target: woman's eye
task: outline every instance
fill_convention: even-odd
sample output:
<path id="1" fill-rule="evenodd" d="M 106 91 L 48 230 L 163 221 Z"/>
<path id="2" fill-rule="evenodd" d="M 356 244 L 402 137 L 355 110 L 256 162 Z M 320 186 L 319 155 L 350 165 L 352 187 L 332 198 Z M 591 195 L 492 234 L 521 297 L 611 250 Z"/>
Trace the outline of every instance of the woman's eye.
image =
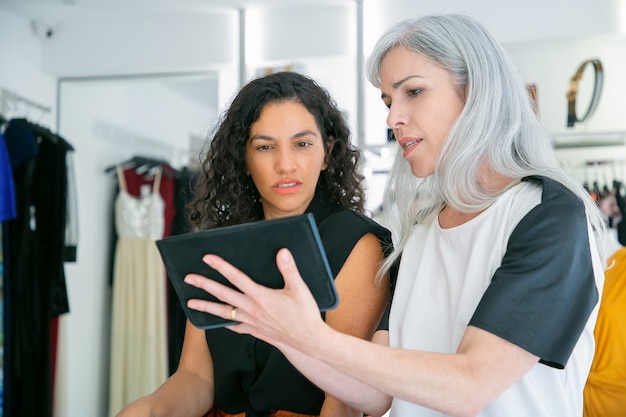
<path id="1" fill-rule="evenodd" d="M 296 147 L 301 148 L 305 148 L 312 145 L 311 144 L 311 143 L 303 141 L 302 142 L 298 142 L 296 143 Z"/>
<path id="2" fill-rule="evenodd" d="M 422 91 L 422 89 L 418 88 L 414 89 L 411 89 L 407 90 L 407 95 L 411 97 L 414 97 L 419 95 Z"/>
<path id="3" fill-rule="evenodd" d="M 266 151 L 271 149 L 272 147 L 269 145 L 260 145 L 256 147 L 257 150 L 262 151 Z"/>

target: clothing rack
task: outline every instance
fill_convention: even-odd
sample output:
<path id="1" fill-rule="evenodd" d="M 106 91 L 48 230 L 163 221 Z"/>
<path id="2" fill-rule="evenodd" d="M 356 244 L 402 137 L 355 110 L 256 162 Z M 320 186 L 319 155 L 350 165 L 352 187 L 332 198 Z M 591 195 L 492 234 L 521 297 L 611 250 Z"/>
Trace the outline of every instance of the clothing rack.
<path id="1" fill-rule="evenodd" d="M 556 156 L 566 170 L 584 183 L 592 184 L 596 182 L 604 184 L 609 183 L 613 180 L 626 181 L 626 131 L 611 131 L 599 132 L 574 131 L 552 135 Z"/>
<path id="2" fill-rule="evenodd" d="M 622 182 L 626 181 L 626 158 L 623 153 L 622 155 L 613 155 L 612 157 L 603 159 L 595 159 L 591 158 L 576 160 L 568 160 L 560 159 L 561 163 L 565 170 L 582 182 L 589 185 L 594 184 L 609 185 L 615 180 Z"/>
<path id="3" fill-rule="evenodd" d="M 554 148 L 558 159 L 563 162 L 570 164 L 584 165 L 590 162 L 617 161 L 622 161 L 626 160 L 626 131 L 586 132 L 582 131 L 580 132 L 572 132 L 557 134 L 553 135 Z"/>
<path id="4" fill-rule="evenodd" d="M 14 107 L 18 104 L 22 104 L 27 106 L 38 110 L 45 113 L 51 113 L 51 107 L 40 104 L 34 101 L 24 97 L 8 89 L 2 88 L 0 91 L 0 114 L 6 115 L 12 106 Z"/>
<path id="5" fill-rule="evenodd" d="M 129 154 L 136 155 L 141 155 L 149 159 L 158 160 L 169 161 L 168 165 L 175 169 L 179 168 L 187 162 L 189 150 L 188 148 L 178 147 L 164 141 L 156 139 L 121 126 L 102 120 L 95 120 L 92 126 L 92 131 L 96 138 L 103 141 L 119 144 L 124 150 L 119 156 L 121 160 L 127 158 Z M 105 171 L 112 167 L 106 166 Z"/>

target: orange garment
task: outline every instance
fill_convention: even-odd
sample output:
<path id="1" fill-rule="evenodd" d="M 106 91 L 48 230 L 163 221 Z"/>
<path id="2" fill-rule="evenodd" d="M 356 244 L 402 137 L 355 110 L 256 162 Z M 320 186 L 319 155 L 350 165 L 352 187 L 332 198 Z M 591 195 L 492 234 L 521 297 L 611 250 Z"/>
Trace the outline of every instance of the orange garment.
<path id="1" fill-rule="evenodd" d="M 235 414 L 229 414 L 213 407 L 204 417 L 245 417 L 245 413 Z M 270 412 L 270 417 L 316 417 L 312 416 L 294 413 L 289 411 L 279 410 L 275 410 Z"/>
<path id="2" fill-rule="evenodd" d="M 584 417 L 622 417 L 626 415 L 626 248 L 620 248 L 611 257 L 608 263 L 610 267 L 605 273 L 605 281 L 594 335 L 596 342 L 596 349 L 589 376 L 584 391 Z"/>

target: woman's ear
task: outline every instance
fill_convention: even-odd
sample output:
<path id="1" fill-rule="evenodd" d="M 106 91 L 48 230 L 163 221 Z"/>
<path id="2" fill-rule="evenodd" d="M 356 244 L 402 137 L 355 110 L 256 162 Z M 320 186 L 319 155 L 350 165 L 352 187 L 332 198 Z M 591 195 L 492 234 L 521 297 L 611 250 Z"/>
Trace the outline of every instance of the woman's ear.
<path id="1" fill-rule="evenodd" d="M 322 171 L 326 170 L 330 162 L 332 152 L 335 139 L 331 136 L 329 136 L 328 141 L 328 146 L 324 160 L 324 165 L 323 163 Z"/>

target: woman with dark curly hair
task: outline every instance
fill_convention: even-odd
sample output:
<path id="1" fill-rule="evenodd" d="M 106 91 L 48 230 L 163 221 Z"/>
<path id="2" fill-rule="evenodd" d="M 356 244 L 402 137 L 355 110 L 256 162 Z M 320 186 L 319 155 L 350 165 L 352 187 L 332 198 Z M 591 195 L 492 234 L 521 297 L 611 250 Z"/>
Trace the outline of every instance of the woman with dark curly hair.
<path id="1" fill-rule="evenodd" d="M 327 159 L 327 167 L 322 171 L 317 184 L 317 194 L 323 202 L 363 212 L 364 208 L 363 176 L 359 172 L 360 152 L 351 145 L 349 129 L 341 113 L 326 90 L 298 73 L 283 72 L 252 82 L 242 88 L 223 117 L 210 145 L 208 154 L 202 163 L 203 174 L 196 188 L 197 195 L 191 205 L 191 223 L 199 229 L 230 225 L 263 219 L 264 215 L 259 190 L 253 185 L 253 178 L 245 171 L 247 145 L 250 135 L 250 127 L 258 119 L 266 104 L 291 101 L 300 103 L 314 118 L 321 135 L 321 143 Z"/>
<path id="2" fill-rule="evenodd" d="M 190 218 L 195 229 L 200 230 L 307 213 L 314 215 L 335 282 L 340 301 L 337 308 L 324 313 L 325 322 L 338 331 L 368 340 L 372 337 L 383 316 L 390 297 L 390 274 L 379 274 L 379 268 L 385 257 L 392 249 L 390 232 L 364 215 L 363 178 L 359 171 L 360 153 L 350 142 L 350 132 L 342 114 L 327 91 L 310 78 L 296 73 L 282 72 L 255 79 L 242 88 L 222 117 L 208 147 L 190 207 Z M 363 415 L 323 392 L 292 366 L 278 349 L 249 335 L 240 335 L 223 328 L 203 331 L 188 323 L 178 370 L 153 393 L 136 401 L 124 409 L 118 416 L 275 416 L 359 416 Z"/>

